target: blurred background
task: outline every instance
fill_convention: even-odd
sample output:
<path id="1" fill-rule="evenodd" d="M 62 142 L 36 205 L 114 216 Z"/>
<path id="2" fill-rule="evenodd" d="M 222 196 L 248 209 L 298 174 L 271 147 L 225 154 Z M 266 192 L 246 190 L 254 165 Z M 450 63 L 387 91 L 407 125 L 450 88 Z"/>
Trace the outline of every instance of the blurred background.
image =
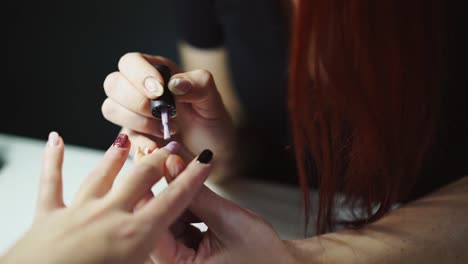
<path id="1" fill-rule="evenodd" d="M 7 54 L 6 83 L 3 83 L 0 133 L 8 133 L 46 140 L 49 131 L 57 130 L 68 144 L 75 144 L 98 149 L 106 149 L 119 131 L 119 127 L 112 124 L 103 118 L 100 108 L 105 96 L 102 85 L 106 75 L 117 70 L 118 59 L 125 53 L 135 51 L 162 55 L 178 62 L 176 46 L 177 35 L 174 25 L 170 1 L 156 0 L 130 1 L 119 0 L 79 1 L 11 1 L 4 10 L 13 18 L 7 21 Z"/>

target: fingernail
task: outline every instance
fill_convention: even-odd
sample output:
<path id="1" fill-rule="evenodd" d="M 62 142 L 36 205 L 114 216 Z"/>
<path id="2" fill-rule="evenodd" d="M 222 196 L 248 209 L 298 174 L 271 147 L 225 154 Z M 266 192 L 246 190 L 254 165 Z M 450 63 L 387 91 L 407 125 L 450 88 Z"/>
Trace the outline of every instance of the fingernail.
<path id="1" fill-rule="evenodd" d="M 200 163 L 206 164 L 210 162 L 212 160 L 213 154 L 211 150 L 207 149 L 204 149 L 200 154 L 197 159 L 197 162 Z"/>
<path id="2" fill-rule="evenodd" d="M 113 144 L 111 145 L 114 147 L 121 148 L 125 148 L 127 144 L 128 140 L 128 136 L 125 134 L 119 134 L 116 138 Z"/>
<path id="3" fill-rule="evenodd" d="M 175 166 L 169 169 L 171 170 L 169 174 L 170 174 L 170 177 L 174 178 L 176 177 L 183 171 L 184 167 L 178 164 L 177 165 L 173 165 Z"/>
<path id="4" fill-rule="evenodd" d="M 163 93 L 163 87 L 161 83 L 155 78 L 151 76 L 150 76 L 146 78 L 144 82 L 144 86 L 148 93 L 152 96 L 161 96 Z"/>
<path id="5" fill-rule="evenodd" d="M 48 138 L 48 142 L 50 146 L 57 146 L 59 143 L 59 136 L 57 132 L 53 131 L 54 132 L 50 132 Z"/>
<path id="6" fill-rule="evenodd" d="M 180 149 L 180 145 L 179 143 L 175 141 L 171 141 L 171 142 L 167 144 L 164 148 L 173 154 L 175 154 L 179 153 Z"/>
<path id="7" fill-rule="evenodd" d="M 143 152 L 145 155 L 151 154 L 153 150 L 148 147 L 144 147 Z"/>
<path id="8" fill-rule="evenodd" d="M 175 79 L 171 79 L 168 84 L 168 87 L 171 92 L 176 95 L 184 95 L 190 91 L 191 89 L 191 85 L 187 80 L 180 78 L 173 78 Z"/>

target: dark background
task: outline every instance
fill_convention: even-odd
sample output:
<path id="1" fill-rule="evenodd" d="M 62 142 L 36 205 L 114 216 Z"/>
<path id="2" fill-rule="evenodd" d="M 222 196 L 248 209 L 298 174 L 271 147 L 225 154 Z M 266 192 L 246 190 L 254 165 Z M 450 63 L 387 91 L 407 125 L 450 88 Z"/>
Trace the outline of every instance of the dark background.
<path id="1" fill-rule="evenodd" d="M 106 0 L 92 1 L 10 1 L 5 13 L 13 17 L 7 21 L 7 60 L 6 81 L 2 88 L 2 104 L 0 133 L 7 133 L 42 139 L 46 139 L 49 132 L 55 130 L 61 134 L 66 143 L 101 149 L 107 148 L 119 131 L 119 127 L 105 120 L 101 113 L 101 105 L 106 97 L 102 85 L 107 74 L 117 70 L 118 59 L 125 53 L 135 51 L 165 56 L 178 62 L 176 47 L 177 34 L 174 29 L 174 16 L 170 1 L 156 0 L 133 1 L 115 0 Z"/>

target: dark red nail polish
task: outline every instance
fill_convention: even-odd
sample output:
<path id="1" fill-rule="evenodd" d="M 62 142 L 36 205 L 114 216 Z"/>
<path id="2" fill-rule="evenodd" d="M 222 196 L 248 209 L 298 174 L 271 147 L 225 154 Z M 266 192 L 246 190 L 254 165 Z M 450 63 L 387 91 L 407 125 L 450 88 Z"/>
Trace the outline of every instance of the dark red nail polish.
<path id="1" fill-rule="evenodd" d="M 116 138 L 113 144 L 111 145 L 114 147 L 121 148 L 125 148 L 127 144 L 128 140 L 128 136 L 125 134 L 119 134 Z"/>
<path id="2" fill-rule="evenodd" d="M 213 152 L 208 149 L 204 149 L 200 154 L 197 160 L 197 162 L 206 164 L 210 162 L 213 156 Z"/>

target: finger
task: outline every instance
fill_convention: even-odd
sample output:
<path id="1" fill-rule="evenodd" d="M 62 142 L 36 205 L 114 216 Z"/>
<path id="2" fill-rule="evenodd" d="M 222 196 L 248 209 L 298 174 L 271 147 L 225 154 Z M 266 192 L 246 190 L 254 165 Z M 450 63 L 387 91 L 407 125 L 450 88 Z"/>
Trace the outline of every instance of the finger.
<path id="1" fill-rule="evenodd" d="M 236 227 L 243 223 L 248 224 L 251 219 L 249 217 L 251 214 L 234 203 L 220 196 L 204 185 L 199 192 L 190 205 L 188 210 L 185 211 L 179 219 L 188 223 L 205 222 L 214 233 L 228 237 L 239 234 Z M 171 155 L 166 161 L 166 166 L 168 170 L 170 177 L 168 181 L 170 184 L 179 174 L 178 172 L 183 171 L 185 167 L 183 160 L 179 156 Z"/>
<path id="2" fill-rule="evenodd" d="M 234 203 L 220 196 L 204 185 L 199 192 L 190 205 L 188 210 L 185 211 L 180 218 L 182 220 L 189 223 L 204 221 L 214 233 L 226 237 L 232 237 L 240 234 L 236 231 L 241 223 L 248 224 L 251 219 L 249 213 Z M 183 161 L 179 156 L 171 155 L 166 161 L 166 165 L 170 178 L 168 180 L 169 184 L 185 169 L 185 165 Z"/>
<path id="3" fill-rule="evenodd" d="M 111 122 L 120 126 L 129 128 L 135 131 L 146 134 L 155 136 L 163 139 L 163 127 L 160 121 L 155 119 L 146 117 L 139 115 L 134 112 L 127 109 L 117 103 L 111 99 L 107 98 L 104 102 L 102 106 L 102 112 L 104 117 Z M 171 123 L 170 132 L 171 134 L 175 134 L 177 130 L 177 124 L 174 122 Z"/>
<path id="4" fill-rule="evenodd" d="M 208 226 L 211 231 L 219 237 L 232 238 L 236 238 L 243 233 L 239 231 L 239 227 L 248 226 L 252 224 L 251 214 L 236 204 L 220 196 L 211 190 L 205 185 L 199 190 L 199 192 L 190 205 L 189 210 Z"/>
<path id="5" fill-rule="evenodd" d="M 173 141 L 162 148 L 155 150 L 149 154 L 141 157 L 130 172 L 124 176 L 120 185 L 116 187 L 111 199 L 113 199 L 117 205 L 127 210 L 135 207 L 138 201 L 150 192 L 153 185 L 160 180 L 160 179 L 167 171 L 165 164 L 167 157 L 172 153 L 177 153 L 181 147 L 177 142 Z"/>
<path id="6" fill-rule="evenodd" d="M 144 153 L 147 148 L 149 153 L 150 152 L 151 152 L 158 148 L 158 143 L 156 139 L 148 135 L 137 132 L 128 128 L 123 127 L 125 128 L 122 128 L 120 133 L 122 133 L 127 134 L 132 143 L 131 146 L 130 150 L 130 154 L 134 159 L 138 148 L 139 149 Z"/>
<path id="7" fill-rule="evenodd" d="M 152 152 L 152 153 L 141 158 L 137 164 L 136 163 L 129 172 L 125 174 L 121 181 L 110 193 L 109 199 L 117 206 L 125 210 L 131 211 L 139 200 L 143 198 L 151 189 L 153 185 L 159 181 L 165 172 L 165 160 L 169 155 L 169 151 L 162 148 Z"/>
<path id="8" fill-rule="evenodd" d="M 145 116 L 150 118 L 154 118 L 151 113 L 150 104 L 150 100 L 143 94 L 136 89 L 130 81 L 126 79 L 124 75 L 120 72 L 114 72 L 107 76 L 104 82 L 104 88 L 106 95 L 114 101 L 126 108 L 140 115 Z"/>
<path id="9" fill-rule="evenodd" d="M 168 183 L 172 182 L 185 168 L 186 166 L 184 161 L 180 156 L 176 155 L 170 155 L 166 161 L 166 167 L 168 171 L 167 179 Z"/>
<path id="10" fill-rule="evenodd" d="M 133 210 L 134 212 L 140 209 L 141 208 L 151 200 L 154 196 L 153 192 L 150 189 L 150 191 L 146 193 L 144 197 L 136 204 Z M 136 154 L 135 152 L 134 161 L 137 162 L 146 155 L 151 154 L 153 150 L 151 150 L 148 148 L 145 149 L 144 152 L 142 151 L 138 148 L 138 152 Z"/>
<path id="11" fill-rule="evenodd" d="M 40 214 L 49 212 L 55 209 L 64 207 L 62 188 L 62 167 L 64 151 L 64 144 L 62 138 L 55 132 L 50 132 L 44 153 L 39 188 L 37 209 L 37 213 Z"/>
<path id="12" fill-rule="evenodd" d="M 186 168 L 186 165 L 184 161 L 180 156 L 176 155 L 170 155 L 166 161 L 166 166 L 168 173 L 166 179 L 169 184 Z M 187 210 L 180 216 L 180 221 L 182 221 L 186 223 L 197 223 L 201 222 L 201 220 L 191 212 Z"/>
<path id="13" fill-rule="evenodd" d="M 164 64 L 171 68 L 171 72 L 175 72 L 176 69 L 175 64 L 166 58 L 147 55 L 139 53 L 126 53 L 119 61 L 118 66 L 119 70 L 133 85 L 136 88 L 144 95 L 151 99 L 155 99 L 163 94 L 164 79 L 154 66 L 156 64 Z"/>
<path id="14" fill-rule="evenodd" d="M 119 134 L 110 148 L 106 152 L 101 160 L 98 164 L 82 184 L 75 200 L 76 205 L 86 201 L 104 196 L 111 188 L 116 177 L 128 158 L 131 142 L 126 134 Z"/>
<path id="15" fill-rule="evenodd" d="M 205 119 L 219 119 L 227 116 L 226 110 L 220 95 L 216 87 L 213 76 L 209 71 L 203 70 L 196 70 L 188 72 L 176 74 L 172 76 L 168 84 L 168 88 L 175 96 L 176 102 L 185 103 L 190 103 L 194 110 Z M 179 114 L 180 110 L 185 111 L 187 107 L 181 106 L 180 108 L 178 104 Z"/>
<path id="16" fill-rule="evenodd" d="M 154 198 L 154 195 L 152 191 L 149 191 L 135 206 L 133 210 L 134 212 L 140 209 L 146 204 L 153 198 Z"/>
<path id="17" fill-rule="evenodd" d="M 211 169 L 210 161 L 212 156 L 211 151 L 205 150 L 199 155 L 197 159 L 192 161 L 188 166 L 159 196 L 155 198 L 138 212 L 136 215 L 142 222 L 149 223 L 147 222 L 157 223 L 157 229 L 166 229 L 177 219 L 188 206 L 196 195 L 206 179 Z"/>

